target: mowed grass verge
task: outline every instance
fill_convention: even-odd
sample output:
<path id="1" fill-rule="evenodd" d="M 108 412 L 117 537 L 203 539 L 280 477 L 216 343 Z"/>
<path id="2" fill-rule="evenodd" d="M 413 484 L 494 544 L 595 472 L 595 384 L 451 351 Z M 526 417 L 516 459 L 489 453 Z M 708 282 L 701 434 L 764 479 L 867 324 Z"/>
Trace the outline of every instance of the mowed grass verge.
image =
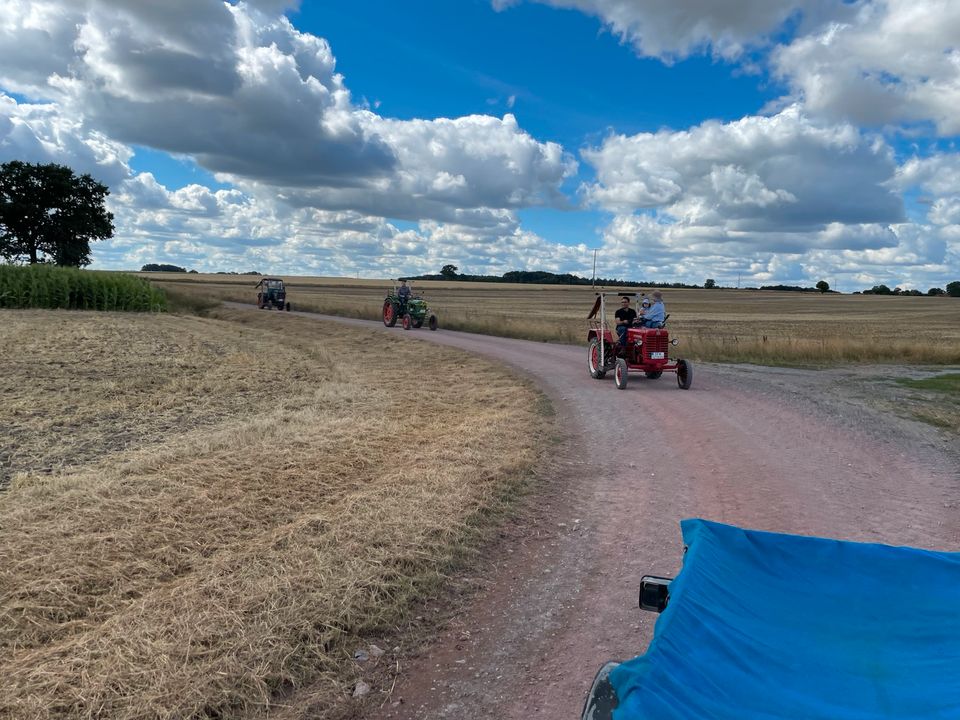
<path id="1" fill-rule="evenodd" d="M 915 417 L 938 427 L 960 434 L 960 373 L 946 373 L 920 379 L 899 379 L 898 384 L 912 391 L 904 399 L 905 410 Z"/>
<path id="2" fill-rule="evenodd" d="M 850 363 L 871 363 L 960 365 L 960 299 L 945 297 L 899 297 L 735 290 L 664 289 L 671 333 L 681 341 L 677 353 L 692 360 L 795 365 L 830 365 Z M 587 287 L 425 281 L 413 283 L 415 290 L 422 291 L 438 316 L 441 328 L 542 341 L 585 344 L 588 314 L 594 299 L 594 291 Z M 298 277 L 287 278 L 288 298 L 295 309 L 377 320 L 389 281 Z M 185 297 L 254 303 L 256 277 L 151 273 L 145 275 L 160 288 L 171 288 Z"/>
<path id="3" fill-rule="evenodd" d="M 219 311 L 211 318 L 27 311 L 2 313 L 0 339 L 25 349 L 5 378 L 0 423 L 14 431 L 2 461 L 12 479 L 0 498 L 0 667 L 4 680 L 0 718 L 250 717 L 260 714 L 293 689 L 309 683 L 323 708 L 348 702 L 356 644 L 376 641 L 389 649 L 395 626 L 418 600 L 435 592 L 447 574 L 477 548 L 499 513 L 527 485 L 549 427 L 539 396 L 526 384 L 490 363 L 460 353 L 286 315 Z"/>

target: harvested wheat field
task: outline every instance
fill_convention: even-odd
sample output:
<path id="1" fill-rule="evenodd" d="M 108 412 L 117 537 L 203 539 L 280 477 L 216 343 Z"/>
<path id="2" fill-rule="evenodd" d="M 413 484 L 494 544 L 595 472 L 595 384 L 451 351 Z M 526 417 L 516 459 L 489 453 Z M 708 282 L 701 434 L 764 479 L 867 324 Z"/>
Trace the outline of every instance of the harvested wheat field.
<path id="1" fill-rule="evenodd" d="M 681 339 L 684 356 L 700 361 L 800 365 L 863 363 L 915 363 L 952 365 L 960 363 L 960 300 L 951 297 L 850 295 L 748 290 L 663 289 L 672 334 Z M 463 282 L 413 281 L 414 290 L 422 292 L 439 318 L 441 328 L 525 339 L 580 344 L 586 340 L 587 316 L 596 293 L 590 287 Z M 296 309 L 359 318 L 378 319 L 388 281 L 301 277 L 287 278 L 288 298 Z M 156 285 L 198 301 L 204 298 L 253 303 L 255 279 L 245 276 L 162 273 L 141 273 Z M 649 292 L 650 288 L 604 288 L 608 292 L 628 291 Z"/>
<path id="2" fill-rule="evenodd" d="M 210 318 L 5 310 L 0 321 L 0 340 L 20 350 L 0 380 L 5 401 L 0 408 L 7 487 L 0 496 L 0 673 L 4 678 L 0 718 L 253 717 L 278 704 L 284 693 L 310 682 L 321 707 L 331 707 L 348 695 L 354 681 L 351 654 L 360 641 L 386 645 L 411 604 L 435 591 L 449 569 L 480 541 L 494 514 L 527 483 L 549 425 L 536 392 L 508 372 L 454 350 L 446 351 L 286 315 L 220 311 Z M 444 382 L 425 387 L 421 380 L 443 374 Z"/>

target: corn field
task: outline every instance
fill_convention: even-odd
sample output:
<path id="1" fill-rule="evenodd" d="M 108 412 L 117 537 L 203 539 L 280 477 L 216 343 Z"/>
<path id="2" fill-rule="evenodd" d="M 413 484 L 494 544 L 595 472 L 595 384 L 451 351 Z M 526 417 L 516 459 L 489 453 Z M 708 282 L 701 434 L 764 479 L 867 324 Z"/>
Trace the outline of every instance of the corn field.
<path id="1" fill-rule="evenodd" d="M 69 309 L 115 311 L 162 311 L 167 309 L 166 295 L 141 278 L 125 274 L 93 271 L 39 264 L 30 266 L 0 265 L 0 308 L 16 308 Z"/>

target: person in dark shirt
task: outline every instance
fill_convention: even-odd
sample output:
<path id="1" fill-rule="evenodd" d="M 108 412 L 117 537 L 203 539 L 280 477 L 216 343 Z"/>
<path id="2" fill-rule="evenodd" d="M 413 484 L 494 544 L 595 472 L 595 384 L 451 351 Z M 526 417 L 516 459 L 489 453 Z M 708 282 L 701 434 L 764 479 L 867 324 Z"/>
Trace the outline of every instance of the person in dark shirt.
<path id="1" fill-rule="evenodd" d="M 401 305 L 401 313 L 405 312 L 406 305 L 411 295 L 411 288 L 407 285 L 407 281 L 404 279 L 400 279 L 400 286 L 397 291 L 397 295 Z"/>
<path id="2" fill-rule="evenodd" d="M 621 346 L 625 346 L 627 339 L 627 330 L 637 318 L 637 314 L 635 310 L 630 307 L 630 301 L 628 297 L 621 297 L 621 307 L 615 312 L 616 322 L 616 329 Z"/>

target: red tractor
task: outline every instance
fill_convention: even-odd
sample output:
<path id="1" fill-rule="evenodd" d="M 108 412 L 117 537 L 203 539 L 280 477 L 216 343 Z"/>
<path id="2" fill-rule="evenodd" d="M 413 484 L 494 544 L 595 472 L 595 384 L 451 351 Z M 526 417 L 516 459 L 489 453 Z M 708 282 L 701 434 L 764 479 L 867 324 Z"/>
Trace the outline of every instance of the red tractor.
<path id="1" fill-rule="evenodd" d="M 688 389 L 692 386 L 693 372 L 692 362 L 680 358 L 669 358 L 669 351 L 679 343 L 677 339 L 671 340 L 664 326 L 669 315 L 656 327 L 641 327 L 636 322 L 626 330 L 625 342 L 621 343 L 617 333 L 612 330 L 606 319 L 606 303 L 608 297 L 633 298 L 639 307 L 641 295 L 637 293 L 599 293 L 588 317 L 590 328 L 588 334 L 588 367 L 591 377 L 601 380 L 608 371 L 613 371 L 616 387 L 621 390 L 626 388 L 629 372 L 642 373 L 650 380 L 659 379 L 664 372 L 675 372 L 680 389 Z"/>

